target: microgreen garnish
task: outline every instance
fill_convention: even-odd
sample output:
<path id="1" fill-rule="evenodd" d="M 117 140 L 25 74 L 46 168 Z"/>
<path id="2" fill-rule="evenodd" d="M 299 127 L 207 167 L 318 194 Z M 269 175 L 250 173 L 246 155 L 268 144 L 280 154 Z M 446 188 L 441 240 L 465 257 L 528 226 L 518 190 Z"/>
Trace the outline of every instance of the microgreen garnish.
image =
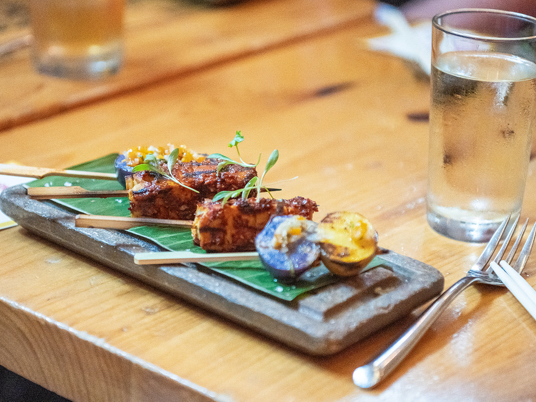
<path id="1" fill-rule="evenodd" d="M 268 160 L 264 171 L 257 185 L 257 200 L 259 200 L 260 196 L 261 187 L 265 189 L 266 191 L 272 199 L 274 198 L 269 190 L 266 186 L 262 186 L 262 183 L 266 174 L 275 164 L 278 160 L 279 156 L 279 153 L 277 149 L 273 151 L 272 152 Z"/>
<path id="2" fill-rule="evenodd" d="M 265 189 L 273 200 L 274 198 L 267 187 L 261 185 L 266 174 L 275 164 L 279 158 L 279 154 L 278 150 L 274 150 L 271 154 L 268 160 L 264 171 L 260 179 L 257 177 L 253 177 L 242 189 L 229 191 L 221 191 L 214 196 L 213 201 L 217 201 L 222 200 L 222 206 L 231 198 L 236 198 L 240 196 L 243 199 L 247 199 L 252 190 L 256 188 L 257 194 L 257 201 L 259 201 L 261 189 Z M 234 139 L 227 146 L 236 148 L 240 162 L 236 162 L 230 158 L 218 153 L 209 155 L 208 158 L 213 158 L 222 160 L 218 165 L 218 174 L 226 165 L 235 164 L 245 167 L 254 168 L 259 164 L 261 157 L 260 153 L 258 161 L 255 165 L 245 163 L 242 159 L 239 151 L 238 144 L 245 140 L 240 131 L 237 131 Z"/>
<path id="3" fill-rule="evenodd" d="M 237 190 L 226 191 L 222 191 L 216 194 L 213 199 L 214 202 L 222 200 L 222 206 L 231 198 L 236 198 L 240 196 L 244 199 L 248 198 L 249 194 L 255 187 L 256 183 L 258 179 L 257 175 L 248 182 L 244 188 Z"/>
<path id="4" fill-rule="evenodd" d="M 138 165 L 133 168 L 133 172 L 144 171 L 148 171 L 155 172 L 194 192 L 199 193 L 199 191 L 185 185 L 178 180 L 173 176 L 171 172 L 173 167 L 177 161 L 180 152 L 179 148 L 175 148 L 168 157 L 167 163 L 166 165 L 168 172 L 162 169 L 157 158 L 152 154 L 147 155 L 144 160 L 145 163 Z"/>
<path id="5" fill-rule="evenodd" d="M 219 153 L 215 153 L 208 156 L 207 158 L 212 159 L 219 159 L 222 161 L 218 163 L 217 172 L 218 173 L 225 167 L 232 164 L 236 164 L 245 167 L 254 168 L 258 165 L 260 161 L 261 155 L 259 155 L 259 159 L 256 164 L 249 164 L 243 161 L 239 151 L 238 144 L 244 140 L 244 138 L 240 131 L 236 131 L 235 137 L 228 145 L 229 148 L 235 147 L 237 151 L 238 156 L 240 160 L 240 162 L 235 161 L 228 157 Z"/>

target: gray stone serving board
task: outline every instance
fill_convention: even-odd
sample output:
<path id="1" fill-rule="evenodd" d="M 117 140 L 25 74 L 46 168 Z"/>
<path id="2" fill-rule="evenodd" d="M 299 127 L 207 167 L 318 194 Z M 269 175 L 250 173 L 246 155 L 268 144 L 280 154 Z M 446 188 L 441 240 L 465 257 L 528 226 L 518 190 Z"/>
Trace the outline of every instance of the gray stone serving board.
<path id="1" fill-rule="evenodd" d="M 342 280 L 338 283 L 326 286 L 290 302 L 279 300 L 196 264 L 159 266 L 155 265 L 135 265 L 133 256 L 136 252 L 161 251 L 161 247 L 126 232 L 114 230 L 78 228 L 74 226 L 74 213 L 52 202 L 31 200 L 26 194 L 24 186 L 14 186 L 0 193 L 0 209 L 25 229 L 51 241 L 173 295 L 195 304 L 308 354 L 325 355 L 336 353 L 394 321 L 406 315 L 441 292 L 445 283 L 441 273 L 431 266 L 387 250 L 380 256 L 387 262 L 386 266 L 374 268 L 358 276 Z"/>

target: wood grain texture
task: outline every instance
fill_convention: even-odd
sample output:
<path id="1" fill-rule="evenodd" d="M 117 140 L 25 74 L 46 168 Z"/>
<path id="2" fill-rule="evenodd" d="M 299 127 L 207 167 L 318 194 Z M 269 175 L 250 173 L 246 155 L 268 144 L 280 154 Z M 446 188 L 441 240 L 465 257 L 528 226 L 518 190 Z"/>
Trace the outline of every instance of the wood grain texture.
<path id="1" fill-rule="evenodd" d="M 220 396 L 238 401 L 506 401 L 529 400 L 535 396 L 533 374 L 536 367 L 536 322 L 505 289 L 478 287 L 468 289 L 449 307 L 405 361 L 387 381 L 372 391 L 359 390 L 351 381 L 352 370 L 383 349 L 413 321 L 413 317 L 405 318 L 337 355 L 323 358 L 308 357 L 256 334 L 15 228 L 0 232 L 3 255 L 0 267 L 0 317 L 4 331 L 0 331 L 0 364 L 72 400 L 141 400 L 152 392 L 172 392 L 183 387 L 176 378 L 189 381 Z M 382 246 L 437 267 L 444 274 L 447 287 L 460 278 L 484 247 L 449 240 L 431 231 L 425 220 L 425 201 L 428 123 L 409 117 L 428 112 L 429 83 L 418 80 L 403 61 L 366 50 L 363 38 L 382 29 L 366 19 L 359 24 L 210 67 L 110 99 L 68 111 L 38 122 L 6 130 L 0 134 L 3 156 L 27 165 L 63 168 L 140 144 L 183 143 L 201 152 L 224 152 L 236 129 L 247 137 L 240 149 L 244 157 L 255 159 L 261 150 L 265 158 L 276 147 L 281 158 L 266 178 L 271 183 L 299 176 L 296 180 L 280 183 L 282 197 L 307 196 L 321 204 L 317 219 L 334 210 L 354 210 L 366 216 L 377 228 Z M 523 216 L 536 220 L 534 159 L 530 165 Z M 167 376 L 130 362 L 126 356 L 134 356 L 173 375 Z M 119 357 L 97 342 L 87 342 L 75 334 L 85 333 L 126 354 Z M 524 274 L 530 284 L 536 286 L 536 259 L 532 257 Z"/>
<path id="2" fill-rule="evenodd" d="M 349 25 L 372 13 L 374 5 L 373 1 L 323 0 L 250 0 L 228 7 L 209 7 L 186 0 L 143 0 L 128 3 L 125 18 L 125 63 L 120 73 L 109 79 L 97 82 L 67 81 L 37 74 L 31 66 L 31 49 L 27 48 L 0 58 L 1 73 L 0 78 L 0 130 L 52 115 L 108 97 L 114 96 L 204 68 L 323 33 Z M 0 43 L 17 37 L 19 32 L 12 28 L 0 36 Z M 28 28 L 21 28 L 20 35 L 28 32 Z"/>

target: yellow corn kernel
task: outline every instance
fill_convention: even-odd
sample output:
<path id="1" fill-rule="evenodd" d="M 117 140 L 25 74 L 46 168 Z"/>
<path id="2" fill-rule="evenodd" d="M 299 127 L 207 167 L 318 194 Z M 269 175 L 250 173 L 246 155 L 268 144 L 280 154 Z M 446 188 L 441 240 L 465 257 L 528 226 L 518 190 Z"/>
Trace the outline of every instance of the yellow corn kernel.
<path id="1" fill-rule="evenodd" d="M 150 154 L 154 155 L 158 159 L 163 159 L 167 160 L 167 158 L 176 147 L 172 144 L 167 144 L 167 147 L 143 146 L 139 146 L 124 152 L 127 165 L 133 167 L 138 165 L 144 163 L 146 156 Z M 184 163 L 193 161 L 202 162 L 205 158 L 204 156 L 199 154 L 188 148 L 184 145 L 179 145 L 179 152 L 177 160 Z"/>

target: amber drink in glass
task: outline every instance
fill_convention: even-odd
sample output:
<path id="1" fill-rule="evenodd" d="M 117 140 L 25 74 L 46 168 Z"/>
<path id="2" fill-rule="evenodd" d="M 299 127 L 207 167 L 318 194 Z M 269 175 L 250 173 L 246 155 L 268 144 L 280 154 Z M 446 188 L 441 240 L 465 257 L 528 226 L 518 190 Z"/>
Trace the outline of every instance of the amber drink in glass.
<path id="1" fill-rule="evenodd" d="M 123 55 L 123 26 L 124 0 L 29 0 L 34 41 L 33 48 L 34 63 L 38 71 L 45 74 L 62 78 L 79 79 L 101 79 L 117 73 L 122 65 Z"/>

